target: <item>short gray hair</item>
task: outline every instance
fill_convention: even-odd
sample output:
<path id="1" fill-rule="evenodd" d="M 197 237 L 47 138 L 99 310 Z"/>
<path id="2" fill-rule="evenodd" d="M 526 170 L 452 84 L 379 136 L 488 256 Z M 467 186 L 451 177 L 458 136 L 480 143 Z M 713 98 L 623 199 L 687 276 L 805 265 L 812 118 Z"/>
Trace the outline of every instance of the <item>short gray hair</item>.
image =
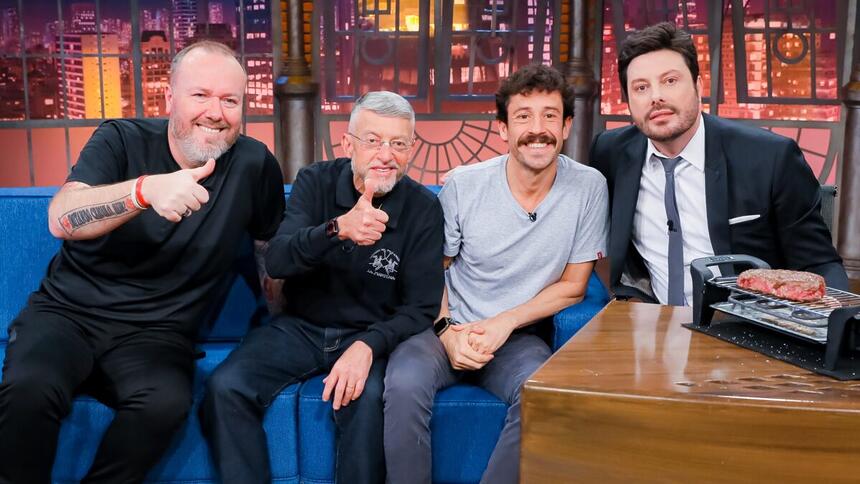
<path id="1" fill-rule="evenodd" d="M 235 51 L 228 46 L 222 43 L 210 40 L 202 40 L 187 46 L 177 53 L 171 61 L 169 81 L 172 87 L 175 75 L 184 59 L 191 51 L 198 50 L 202 50 L 208 53 L 216 53 L 221 54 L 226 57 L 233 58 L 238 64 L 247 78 L 247 73 L 244 67 L 239 60 Z"/>
<path id="2" fill-rule="evenodd" d="M 363 110 L 367 110 L 384 117 L 395 117 L 409 120 L 413 132 L 415 125 L 415 113 L 410 103 L 400 95 L 389 91 L 372 91 L 361 96 L 356 102 L 350 114 L 348 129 L 350 132 L 354 132 L 356 116 Z"/>

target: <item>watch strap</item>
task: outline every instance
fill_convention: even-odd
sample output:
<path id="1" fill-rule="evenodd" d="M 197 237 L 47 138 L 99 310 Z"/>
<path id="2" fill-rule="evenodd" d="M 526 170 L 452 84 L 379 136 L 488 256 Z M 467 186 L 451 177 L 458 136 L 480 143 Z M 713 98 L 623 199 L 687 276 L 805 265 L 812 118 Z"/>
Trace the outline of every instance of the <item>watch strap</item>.
<path id="1" fill-rule="evenodd" d="M 339 227 L 337 217 L 334 217 L 327 222 L 325 228 L 325 232 L 327 237 L 331 238 L 337 236 L 339 233 Z"/>

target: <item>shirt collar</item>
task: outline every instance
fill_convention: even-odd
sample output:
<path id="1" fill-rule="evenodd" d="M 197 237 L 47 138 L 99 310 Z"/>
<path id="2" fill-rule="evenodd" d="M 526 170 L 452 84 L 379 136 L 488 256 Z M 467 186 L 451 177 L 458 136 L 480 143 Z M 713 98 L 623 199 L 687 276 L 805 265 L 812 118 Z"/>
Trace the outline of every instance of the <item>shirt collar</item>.
<path id="1" fill-rule="evenodd" d="M 678 156 L 681 157 L 699 170 L 704 172 L 705 164 L 705 124 L 701 113 L 698 114 L 698 128 L 691 139 Z M 653 163 L 652 158 L 652 154 L 663 157 L 666 157 L 657 150 L 652 141 L 647 139 L 646 162 Z"/>
<path id="2" fill-rule="evenodd" d="M 405 174 L 389 193 L 381 197 L 377 197 L 372 200 L 375 207 L 380 207 L 389 215 L 389 220 L 386 226 L 390 228 L 396 227 L 398 219 L 406 200 L 406 189 L 402 186 L 408 183 L 407 177 Z M 353 181 L 353 173 L 351 168 L 351 164 L 347 161 L 343 166 L 337 180 L 335 200 L 337 205 L 348 210 L 352 208 L 358 201 L 360 194 L 355 188 Z"/>

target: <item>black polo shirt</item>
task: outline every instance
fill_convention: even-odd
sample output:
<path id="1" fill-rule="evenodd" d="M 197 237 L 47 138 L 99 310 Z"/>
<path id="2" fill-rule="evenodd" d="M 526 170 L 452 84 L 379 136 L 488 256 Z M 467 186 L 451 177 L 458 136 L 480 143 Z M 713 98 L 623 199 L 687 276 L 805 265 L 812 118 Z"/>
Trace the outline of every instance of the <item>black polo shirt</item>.
<path id="1" fill-rule="evenodd" d="M 261 142 L 241 135 L 235 144 L 217 160 L 214 173 L 199 183 L 209 191 L 210 199 L 200 210 L 176 223 L 164 219 L 152 209 L 147 210 L 105 235 L 91 240 L 64 241 L 32 301 L 110 321 L 119 321 L 161 330 L 177 331 L 193 338 L 204 316 L 216 302 L 212 299 L 231 269 L 240 244 L 247 234 L 258 240 L 267 240 L 274 235 L 282 218 L 284 203 L 282 177 L 277 161 Z M 155 119 L 108 120 L 97 129 L 82 151 L 67 180 L 82 182 L 92 186 L 113 184 L 141 176 L 171 173 L 181 169 L 170 153 L 167 136 L 167 120 Z"/>
<path id="2" fill-rule="evenodd" d="M 351 241 L 325 236 L 325 222 L 350 211 L 361 196 L 354 186 L 349 158 L 340 158 L 334 161 L 316 163 L 299 171 L 288 200 L 284 219 L 275 237 L 271 240 L 266 257 L 266 266 L 270 277 L 285 279 L 286 312 L 321 326 L 364 330 L 359 339 L 370 346 L 375 357 L 386 356 L 401 341 L 430 327 L 439 310 L 444 282 L 442 260 L 443 216 L 440 204 L 434 194 L 405 175 L 386 196 L 374 199 L 373 204 L 388 213 L 389 219 L 381 240 L 370 246 L 358 246 Z"/>

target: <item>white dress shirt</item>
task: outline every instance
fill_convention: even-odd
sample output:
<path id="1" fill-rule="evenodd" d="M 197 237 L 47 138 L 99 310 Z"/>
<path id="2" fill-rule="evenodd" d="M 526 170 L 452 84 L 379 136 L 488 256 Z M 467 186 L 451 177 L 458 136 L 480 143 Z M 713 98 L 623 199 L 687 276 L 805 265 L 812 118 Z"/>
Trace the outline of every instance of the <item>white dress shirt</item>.
<path id="1" fill-rule="evenodd" d="M 679 155 L 683 160 L 678 163 L 674 173 L 676 202 L 679 213 L 683 240 L 685 305 L 692 305 L 692 287 L 689 266 L 693 259 L 715 255 L 708 230 L 705 175 L 705 126 L 700 113 L 698 129 Z M 652 154 L 665 157 L 648 139 L 647 147 L 633 223 L 632 233 L 634 246 L 642 257 L 649 272 L 653 291 L 661 304 L 668 304 L 668 246 L 669 240 L 666 211 L 664 203 L 665 175 L 662 164 L 658 159 L 652 159 Z"/>

